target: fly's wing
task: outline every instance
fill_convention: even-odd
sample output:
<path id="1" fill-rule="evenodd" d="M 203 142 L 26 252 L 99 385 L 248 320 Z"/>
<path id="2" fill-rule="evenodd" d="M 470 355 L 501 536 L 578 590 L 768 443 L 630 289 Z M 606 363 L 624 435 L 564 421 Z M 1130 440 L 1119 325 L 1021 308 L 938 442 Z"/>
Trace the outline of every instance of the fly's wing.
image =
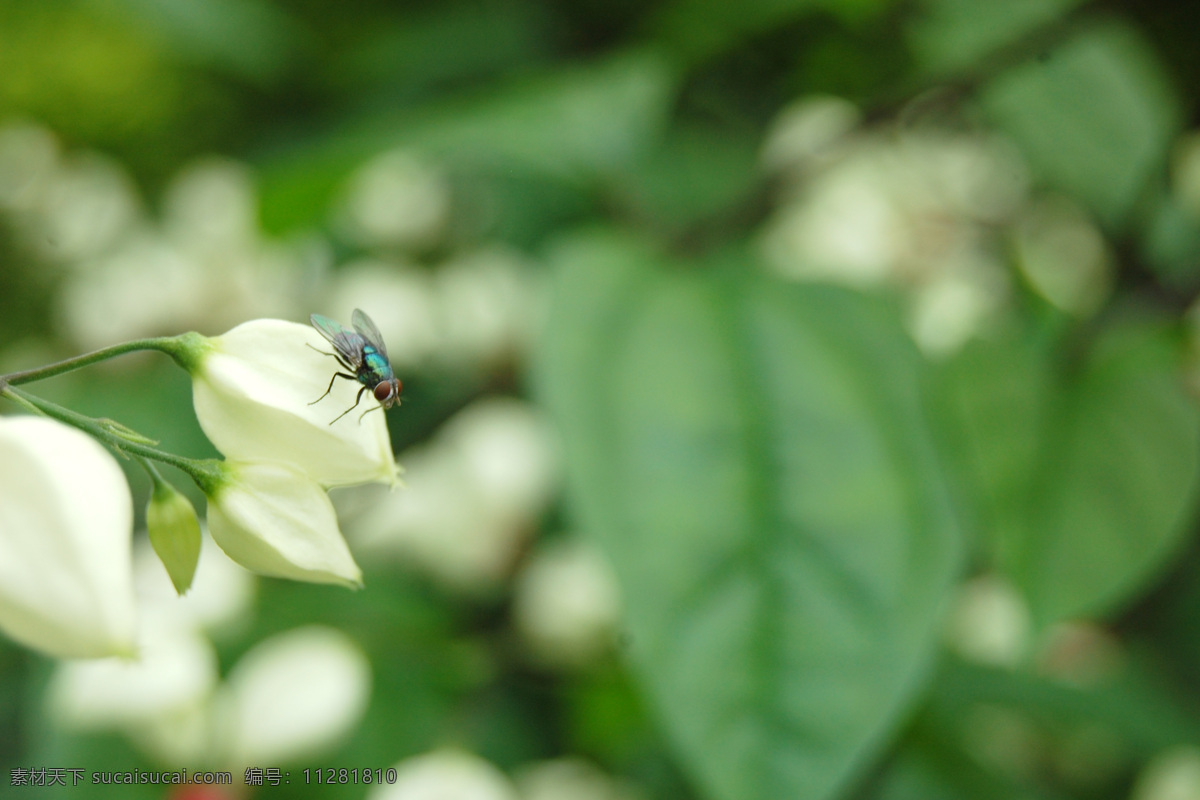
<path id="1" fill-rule="evenodd" d="M 356 371 L 362 366 L 362 360 L 364 339 L 360 334 L 347 330 L 334 320 L 319 314 L 313 313 L 310 317 L 310 321 L 314 328 L 332 344 L 339 359 L 350 369 Z"/>
<path id="2" fill-rule="evenodd" d="M 359 334 L 386 360 L 388 359 L 386 348 L 379 330 L 367 314 L 360 309 L 355 309 L 352 315 L 352 324 Z"/>

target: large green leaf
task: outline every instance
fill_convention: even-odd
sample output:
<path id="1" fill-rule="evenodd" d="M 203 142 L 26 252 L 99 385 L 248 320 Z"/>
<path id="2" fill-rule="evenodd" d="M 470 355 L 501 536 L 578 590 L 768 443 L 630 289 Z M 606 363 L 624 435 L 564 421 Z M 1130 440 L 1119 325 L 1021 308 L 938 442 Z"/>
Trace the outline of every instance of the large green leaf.
<path id="1" fill-rule="evenodd" d="M 1017 140 L 1041 178 L 1056 188 L 1077 196 L 1111 225 L 1122 225 L 1152 177 L 1165 166 L 1167 151 L 1179 127 L 1180 107 L 1155 52 L 1133 28 L 1114 23 L 1086 28 L 1038 58 L 1007 71 L 987 85 L 979 98 L 990 115 Z"/>
<path id="2" fill-rule="evenodd" d="M 966 450 L 978 482 L 976 496 L 982 501 L 984 526 L 996 548 L 999 562 L 1023 590 L 1041 624 L 1079 615 L 1103 614 L 1131 598 L 1158 574 L 1189 529 L 1195 503 L 1200 425 L 1194 403 L 1185 395 L 1179 378 L 1177 355 L 1169 334 L 1155 327 L 1123 325 L 1106 332 L 1080 369 L 1065 373 L 1050 350 L 1012 340 L 969 347 L 951 368 L 952 396 L 964 425 Z"/>
<path id="3" fill-rule="evenodd" d="M 579 524 L 594 533 L 615 565 L 623 589 L 631 656 L 668 734 L 708 796 L 728 800 L 828 798 L 875 754 L 923 682 L 941 607 L 958 570 L 958 540 L 923 417 L 919 360 L 888 307 L 862 296 L 832 288 L 783 284 L 736 269 L 717 275 L 664 272 L 658 256 L 626 241 L 597 236 L 564 247 L 558 255 L 552 314 L 541 351 L 540 384 L 565 434 L 571 489 Z"/>

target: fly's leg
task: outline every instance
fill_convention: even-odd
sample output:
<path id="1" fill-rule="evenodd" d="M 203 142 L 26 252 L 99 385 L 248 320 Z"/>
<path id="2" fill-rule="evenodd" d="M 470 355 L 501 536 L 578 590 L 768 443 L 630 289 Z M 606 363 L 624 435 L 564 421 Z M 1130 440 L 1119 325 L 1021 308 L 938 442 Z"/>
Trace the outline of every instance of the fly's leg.
<path id="1" fill-rule="evenodd" d="M 326 392 L 317 399 L 307 404 L 312 405 L 323 399 L 331 392 L 332 386 L 335 380 L 340 377 L 352 380 L 358 380 L 355 376 L 340 372 L 336 372 L 332 377 Z"/>
<path id="2" fill-rule="evenodd" d="M 347 362 L 347 360 L 337 353 L 330 353 L 322 351 L 306 342 L 306 345 L 315 352 L 325 356 L 333 357 L 343 369 L 352 370 L 356 368 L 353 365 Z"/>
<path id="3" fill-rule="evenodd" d="M 367 391 L 367 387 L 363 386 L 357 394 L 355 404 L 341 414 L 329 423 L 330 426 L 339 420 L 351 411 L 355 409 L 359 403 L 364 392 Z M 349 377 L 348 375 L 343 377 Z"/>
<path id="4" fill-rule="evenodd" d="M 362 420 L 369 412 L 377 410 L 382 410 L 384 406 L 380 405 L 376 405 L 376 406 L 369 408 L 360 415 L 359 423 L 360 425 Z"/>

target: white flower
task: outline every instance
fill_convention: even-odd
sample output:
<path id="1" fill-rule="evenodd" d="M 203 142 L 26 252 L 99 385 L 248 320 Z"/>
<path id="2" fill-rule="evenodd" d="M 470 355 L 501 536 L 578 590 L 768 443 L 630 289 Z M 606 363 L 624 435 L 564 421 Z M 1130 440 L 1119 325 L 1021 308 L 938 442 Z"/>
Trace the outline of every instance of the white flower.
<path id="1" fill-rule="evenodd" d="M 517 792 L 506 776 L 490 762 L 469 753 L 453 750 L 442 750 L 409 759 L 397 765 L 398 779 L 394 784 L 377 786 L 367 796 L 368 800 L 517 800 Z"/>
<path id="2" fill-rule="evenodd" d="M 408 263 L 377 260 L 361 260 L 344 266 L 335 272 L 328 296 L 328 304 L 317 311 L 328 311 L 333 318 L 349 318 L 350 312 L 364 297 L 371 298 L 371 315 L 385 336 L 391 363 L 398 370 L 424 365 L 441 345 L 441 334 L 433 283 L 428 271 Z"/>
<path id="3" fill-rule="evenodd" d="M 192 163 L 175 176 L 167 189 L 164 200 L 164 226 L 175 240 L 195 252 L 225 255 L 236 250 L 256 247 L 258 237 L 257 198 L 253 181 L 248 169 L 240 163 L 218 158 L 207 158 Z"/>
<path id="4" fill-rule="evenodd" d="M 1193 131 L 1181 138 L 1174 146 L 1171 174 L 1171 186 L 1174 197 L 1187 212 L 1194 216 L 1200 216 L 1200 132 Z"/>
<path id="5" fill-rule="evenodd" d="M 762 161 L 765 167 L 773 172 L 797 169 L 811 165 L 823 156 L 827 156 L 860 124 L 862 114 L 849 100 L 831 96 L 812 96 L 792 104 L 783 110 L 771 125 L 762 147 Z"/>
<path id="6" fill-rule="evenodd" d="M 320 583 L 332 583 L 355 587 L 361 586 L 361 573 L 338 529 L 335 511 L 324 489 L 293 466 L 277 462 L 224 462 L 221 484 L 208 492 L 208 526 L 212 538 L 234 561 L 259 574 Z"/>
<path id="7" fill-rule="evenodd" d="M 54 134 L 44 128 L 27 124 L 10 124 L 0 130 L 0 207 L 10 212 L 28 212 L 40 203 L 59 167 L 59 144 Z"/>
<path id="8" fill-rule="evenodd" d="M 21 643 L 59 657 L 93 657 L 132 653 L 135 627 L 131 556 L 132 505 L 128 486 L 115 460 L 92 438 L 60 423 L 42 418 L 0 418 L 0 629 Z"/>
<path id="9" fill-rule="evenodd" d="M 631 786 L 606 774 L 593 764 L 579 757 L 569 757 L 536 763 L 522 768 L 517 774 L 517 784 L 523 800 L 632 800 L 639 795 Z"/>
<path id="10" fill-rule="evenodd" d="M 517 580 L 513 606 L 514 625 L 538 660 L 549 665 L 573 666 L 586 663 L 602 654 L 613 643 L 620 615 L 620 598 L 615 576 L 601 554 L 583 541 L 567 540 L 544 545 L 534 555 Z"/>
<path id="11" fill-rule="evenodd" d="M 382 154 L 366 164 L 352 177 L 340 210 L 339 226 L 350 240 L 365 246 L 424 246 L 436 240 L 448 218 L 451 197 L 447 182 L 440 172 L 407 152 L 397 150 Z"/>
<path id="12" fill-rule="evenodd" d="M 1137 778 L 1132 793 L 1133 800 L 1194 800 L 1200 797 L 1200 749 L 1192 745 L 1180 745 L 1158 754 L 1149 761 Z"/>
<path id="13" fill-rule="evenodd" d="M 1104 236 L 1084 210 L 1065 198 L 1051 197 L 1036 202 L 1023 214 L 1016 227 L 1015 250 L 1017 264 L 1034 289 L 1056 306 L 1072 314 L 1086 317 L 1098 311 L 1108 296 L 1112 286 L 1113 260 Z"/>
<path id="14" fill-rule="evenodd" d="M 559 466 L 549 425 L 534 408 L 517 400 L 494 398 L 476 402 L 449 421 L 431 442 L 406 453 L 406 491 L 381 498 L 377 504 L 354 522 L 354 543 L 373 553 L 392 556 L 423 569 L 452 588 L 473 594 L 491 591 L 510 573 L 521 547 L 550 500 L 557 485 Z"/>
<path id="15" fill-rule="evenodd" d="M 369 662 L 359 646 L 336 629 L 312 626 L 286 632 L 260 643 L 237 663 L 223 689 L 220 746 L 225 752 L 217 759 L 224 764 L 267 764 L 310 756 L 336 743 L 358 723 L 368 704 L 371 680 Z"/>
<path id="16" fill-rule="evenodd" d="M 461 256 L 441 267 L 435 275 L 437 297 L 440 309 L 443 357 L 448 362 L 464 361 L 468 364 L 486 365 L 522 354 L 529 346 L 537 326 L 541 309 L 541 293 L 533 271 L 516 252 L 500 248 L 491 248 Z"/>
<path id="17" fill-rule="evenodd" d="M 141 546 L 135 546 L 133 555 L 135 588 L 140 603 L 149 607 L 169 608 L 181 625 L 206 630 L 236 628 L 245 624 L 249 619 L 256 592 L 255 576 L 228 558 L 221 549 L 210 542 L 202 544 L 192 586 L 187 595 L 179 596 L 160 560 L 145 541 Z"/>
<path id="18" fill-rule="evenodd" d="M 1031 636 L 1031 622 L 1028 608 L 1016 588 L 1005 579 L 992 575 L 982 575 L 966 582 L 960 587 L 947 623 L 946 635 L 947 643 L 966 659 L 987 665 L 1014 667 L 1026 656 Z"/>
<path id="19" fill-rule="evenodd" d="M 70 159 L 61 165 L 46 186 L 42 197 L 38 223 L 32 241 L 45 256 L 60 261 L 73 261 L 97 254 L 109 247 L 134 225 L 139 215 L 139 200 L 131 179 L 117 163 L 95 154 L 85 154 Z"/>
<path id="20" fill-rule="evenodd" d="M 333 358 L 321 354 L 329 351 L 329 344 L 311 327 L 281 320 L 261 319 L 244 323 L 220 336 L 205 340 L 188 365 L 194 380 L 194 405 L 201 427 L 216 447 L 229 459 L 237 461 L 278 461 L 292 464 L 326 487 L 371 482 L 396 483 L 397 469 L 383 412 L 373 411 L 360 419 L 360 412 L 349 414 L 331 425 L 331 421 L 354 404 L 359 383 L 337 378 L 329 394 L 322 398 L 330 379 L 341 369 Z M 359 407 L 364 412 L 379 405 L 368 392 Z"/>
<path id="21" fill-rule="evenodd" d="M 84 730 L 137 726 L 163 715 L 193 706 L 205 700 L 217 682 L 217 656 L 210 642 L 196 630 L 185 624 L 166 607 L 144 608 L 138 639 L 138 656 L 134 659 L 113 658 L 63 663 L 56 672 L 48 690 L 48 700 L 55 717 L 67 727 Z"/>

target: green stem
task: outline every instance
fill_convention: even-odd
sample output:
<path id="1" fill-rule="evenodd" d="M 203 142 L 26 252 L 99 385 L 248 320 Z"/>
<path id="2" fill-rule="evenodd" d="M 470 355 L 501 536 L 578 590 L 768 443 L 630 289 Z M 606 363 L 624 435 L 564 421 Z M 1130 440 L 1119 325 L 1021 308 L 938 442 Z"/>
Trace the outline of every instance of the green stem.
<path id="1" fill-rule="evenodd" d="M 0 396 L 6 396 L 26 407 L 79 429 L 119 451 L 168 464 L 179 469 L 191 477 L 206 495 L 212 495 L 224 482 L 222 461 L 214 459 L 193 459 L 176 455 L 118 435 L 94 419 L 0 382 Z"/>
<path id="2" fill-rule="evenodd" d="M 0 392 L 7 385 L 14 386 L 49 378 L 132 352 L 151 350 L 158 350 L 171 356 L 186 369 L 191 369 L 198 347 L 202 346 L 204 338 L 195 333 L 186 333 L 178 336 L 135 340 L 115 345 L 38 368 L 0 375 Z"/>
<path id="3" fill-rule="evenodd" d="M 150 460 L 141 456 L 137 456 L 136 459 L 144 469 L 151 480 L 152 484 L 152 495 L 156 500 L 169 495 L 172 491 L 170 486 Z"/>

